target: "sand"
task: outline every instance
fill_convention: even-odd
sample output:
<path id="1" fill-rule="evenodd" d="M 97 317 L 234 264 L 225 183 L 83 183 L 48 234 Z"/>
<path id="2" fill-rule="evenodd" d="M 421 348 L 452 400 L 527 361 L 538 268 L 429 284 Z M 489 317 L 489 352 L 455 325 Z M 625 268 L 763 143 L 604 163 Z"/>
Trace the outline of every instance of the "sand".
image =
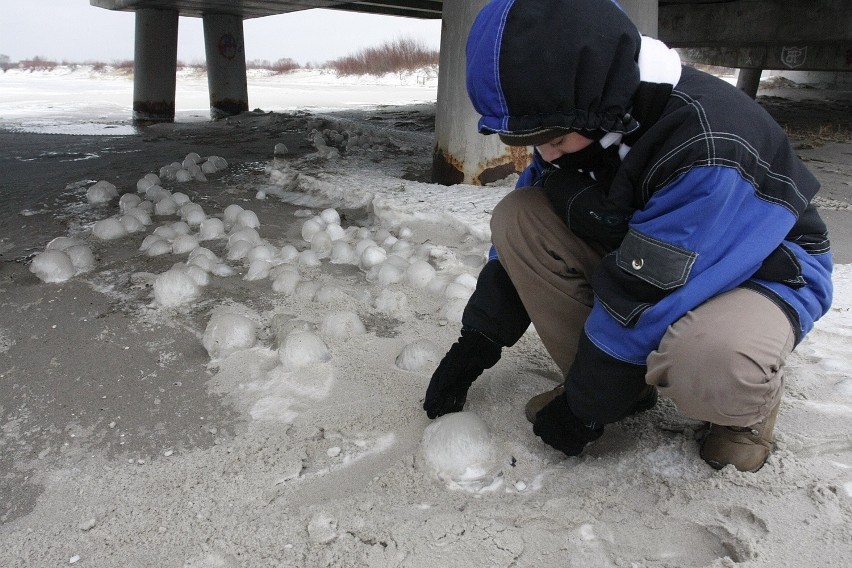
<path id="1" fill-rule="evenodd" d="M 0 132 L 7 197 L 0 237 L 0 427 L 0 565 L 7 566 L 381 566 L 601 566 L 848 566 L 852 561 L 852 363 L 849 352 L 852 268 L 837 266 L 835 307 L 791 357 L 775 452 L 761 472 L 712 471 L 699 457 L 697 442 L 706 426 L 678 415 L 670 402 L 613 426 L 579 458 L 567 458 L 540 443 L 522 414 L 527 398 L 556 384 L 558 373 L 532 330 L 472 387 L 467 406 L 488 424 L 498 458 L 481 482 L 464 486 L 439 479 L 422 457 L 421 439 L 430 422 L 419 407 L 434 365 L 408 372 L 394 362 L 405 345 L 426 338 L 445 351 L 459 334 L 452 302 L 402 283 L 380 286 L 354 266 L 327 264 L 302 270 L 310 285 L 292 297 L 273 293 L 269 280 L 243 281 L 247 266 L 234 261 L 235 277 L 215 278 L 196 303 L 169 309 L 155 305 L 148 275 L 162 273 L 181 257 L 144 257 L 136 250 L 147 232 L 104 243 L 88 236 L 93 221 L 115 213 L 117 206 L 90 207 L 85 202 L 86 180 L 108 179 L 127 193 L 141 176 L 192 152 L 225 156 L 231 167 L 206 181 L 174 186 L 215 215 L 234 202 L 258 213 L 261 236 L 276 245 L 307 246 L 299 234 L 306 215 L 332 206 L 342 213 L 345 226 L 412 230 L 414 243 L 433 246 L 432 261 L 444 277 L 477 273 L 488 246 L 487 212 L 511 186 L 445 188 L 426 183 L 431 153 L 431 106 L 324 115 L 250 113 L 216 123 L 161 125 L 132 136 L 64 136 Z M 826 186 L 820 201 L 834 232 L 837 262 L 852 262 L 848 236 L 852 145 L 847 138 L 826 140 L 808 130 L 821 119 L 798 114 L 792 97 L 768 102 L 805 122 L 794 127 L 801 153 Z M 332 360 L 295 371 L 281 370 L 275 332 L 283 317 L 317 327 L 328 313 L 356 311 L 368 333 L 325 338 Z M 28 260 L 53 237 L 72 234 L 88 240 L 98 260 L 97 269 L 60 284 L 42 284 L 27 269 Z M 200 340 L 211 314 L 222 308 L 247 315 L 259 325 L 258 345 L 212 363 Z M 317 156 L 307 134 L 325 128 L 380 135 L 377 142 L 328 159 Z M 300 173 L 296 191 L 256 199 L 257 191 L 274 191 L 270 170 Z M 317 302 L 314 291 L 332 285 L 339 292 Z M 291 152 L 275 160 L 272 147 L 281 141 Z M 376 306 L 384 290 L 394 301 Z M 210 246 L 222 257 L 224 241 Z"/>

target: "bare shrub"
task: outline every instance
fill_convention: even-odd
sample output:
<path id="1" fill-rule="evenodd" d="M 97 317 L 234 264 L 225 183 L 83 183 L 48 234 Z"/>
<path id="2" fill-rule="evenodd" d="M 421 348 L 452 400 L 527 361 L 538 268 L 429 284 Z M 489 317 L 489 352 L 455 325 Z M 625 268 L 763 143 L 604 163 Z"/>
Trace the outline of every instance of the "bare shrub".
<path id="1" fill-rule="evenodd" d="M 326 66 L 333 69 L 341 75 L 381 75 L 387 73 L 418 69 L 424 67 L 438 64 L 439 58 L 439 52 L 428 48 L 421 42 L 409 38 L 392 41 L 373 48 L 367 48 L 355 54 L 327 62 Z"/>
<path id="2" fill-rule="evenodd" d="M 290 58 L 280 58 L 270 66 L 271 70 L 278 74 L 281 74 L 290 72 L 300 68 L 300 65 L 294 60 Z"/>
<path id="3" fill-rule="evenodd" d="M 290 58 L 281 58 L 274 62 L 263 59 L 257 59 L 245 62 L 247 69 L 269 70 L 277 74 L 284 74 L 300 68 L 302 67 L 294 60 Z"/>
<path id="4" fill-rule="evenodd" d="M 206 62 L 199 61 L 195 61 L 188 63 L 178 60 L 176 63 L 176 69 L 181 70 L 185 69 L 194 70 L 198 72 L 207 72 L 207 66 Z"/>
<path id="5" fill-rule="evenodd" d="M 18 62 L 18 67 L 27 71 L 49 71 L 55 69 L 59 64 L 55 61 L 36 56 L 31 59 L 22 60 Z"/>
<path id="6" fill-rule="evenodd" d="M 112 62 L 112 66 L 115 71 L 120 74 L 126 75 L 130 75 L 134 74 L 135 64 L 133 60 L 117 60 Z"/>

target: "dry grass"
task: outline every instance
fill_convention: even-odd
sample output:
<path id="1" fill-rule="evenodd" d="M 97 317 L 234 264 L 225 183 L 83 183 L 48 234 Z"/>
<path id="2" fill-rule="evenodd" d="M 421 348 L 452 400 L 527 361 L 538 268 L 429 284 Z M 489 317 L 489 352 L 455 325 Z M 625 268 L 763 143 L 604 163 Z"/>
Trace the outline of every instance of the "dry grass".
<path id="1" fill-rule="evenodd" d="M 412 39 L 399 39 L 392 42 L 385 43 L 378 47 L 364 49 L 356 54 L 327 62 L 325 66 L 330 68 L 342 75 L 376 75 L 417 69 L 438 64 L 439 58 L 439 52 L 428 48 L 422 43 Z"/>
<path id="2" fill-rule="evenodd" d="M 429 49 L 419 41 L 412 39 L 400 39 L 375 47 L 365 49 L 355 54 L 320 64 L 310 64 L 303 66 L 291 58 L 281 58 L 273 62 L 266 60 L 253 60 L 246 63 L 247 69 L 265 69 L 277 74 L 284 74 L 298 69 L 329 68 L 341 75 L 380 75 L 438 65 L 439 57 L 438 50 Z M 96 72 L 104 72 L 114 70 L 121 73 L 132 74 L 134 65 L 132 60 L 115 61 L 110 64 L 99 61 L 89 61 L 83 64 L 64 62 L 60 63 L 43 57 L 35 57 L 30 59 L 13 62 L 6 61 L 0 64 L 3 71 L 16 68 L 31 71 L 53 70 L 61 65 L 73 68 L 83 65 L 88 65 Z M 193 70 L 200 73 L 206 72 L 207 68 L 206 63 L 177 61 L 177 70 Z"/>

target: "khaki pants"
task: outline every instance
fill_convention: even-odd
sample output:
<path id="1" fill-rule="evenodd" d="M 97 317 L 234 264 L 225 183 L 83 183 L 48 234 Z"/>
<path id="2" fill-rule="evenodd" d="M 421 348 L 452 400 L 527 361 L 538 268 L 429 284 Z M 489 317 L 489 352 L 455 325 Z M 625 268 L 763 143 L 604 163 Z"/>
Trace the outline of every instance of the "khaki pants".
<path id="1" fill-rule="evenodd" d="M 757 292 L 738 288 L 711 299 L 690 311 L 668 328 L 658 348 L 647 357 L 646 382 L 657 386 L 661 394 L 671 399 L 685 416 L 727 426 L 750 426 L 762 420 L 779 400 L 783 389 L 783 364 L 793 347 L 794 335 L 790 322 L 778 306 Z M 553 209 L 544 191 L 538 188 L 525 188 L 511 192 L 495 208 L 491 221 L 492 241 L 545 347 L 564 374 L 573 362 L 584 323 L 591 310 L 594 296 L 588 281 L 607 251 L 603 246 L 587 242 L 574 235 Z"/>

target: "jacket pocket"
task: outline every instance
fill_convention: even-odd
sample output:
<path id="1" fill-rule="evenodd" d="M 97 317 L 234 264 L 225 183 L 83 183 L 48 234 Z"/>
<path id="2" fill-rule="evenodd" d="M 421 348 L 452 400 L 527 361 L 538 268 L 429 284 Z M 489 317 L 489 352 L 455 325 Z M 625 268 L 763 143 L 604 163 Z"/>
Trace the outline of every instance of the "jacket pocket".
<path id="1" fill-rule="evenodd" d="M 683 285 L 687 280 L 698 254 L 688 250 L 644 235 L 630 228 L 616 254 L 616 263 L 620 269 L 662 290 L 672 290 Z"/>
<path id="2" fill-rule="evenodd" d="M 625 327 L 633 327 L 644 312 L 679 287 L 686 283 L 698 254 L 692 251 L 652 238 L 630 229 L 618 249 L 603 259 L 599 269 L 591 281 L 600 304 Z"/>

